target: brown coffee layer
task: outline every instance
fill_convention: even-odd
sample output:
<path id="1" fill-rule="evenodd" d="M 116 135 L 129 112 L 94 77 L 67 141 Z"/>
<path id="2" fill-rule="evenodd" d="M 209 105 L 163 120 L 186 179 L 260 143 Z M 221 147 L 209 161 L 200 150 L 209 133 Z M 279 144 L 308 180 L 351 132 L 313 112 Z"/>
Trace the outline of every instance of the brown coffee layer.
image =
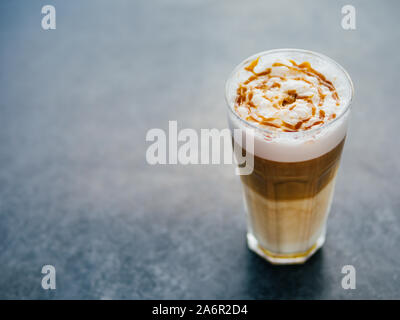
<path id="1" fill-rule="evenodd" d="M 272 200 L 295 200 L 313 197 L 318 193 L 335 177 L 344 143 L 345 137 L 337 146 L 327 153 L 317 158 L 300 162 L 277 162 L 254 156 L 254 171 L 249 175 L 240 175 L 241 179 L 244 184 L 263 197 Z M 236 145 L 237 150 L 240 150 L 240 146 Z M 242 149 L 243 154 L 246 151 Z"/>

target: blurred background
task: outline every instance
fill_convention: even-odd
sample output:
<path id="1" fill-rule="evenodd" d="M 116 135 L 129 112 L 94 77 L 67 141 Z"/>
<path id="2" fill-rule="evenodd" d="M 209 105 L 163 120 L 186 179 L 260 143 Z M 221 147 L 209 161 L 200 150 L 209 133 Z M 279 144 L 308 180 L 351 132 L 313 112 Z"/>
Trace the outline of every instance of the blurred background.
<path id="1" fill-rule="evenodd" d="M 400 298 L 400 252 L 400 175 L 398 125 L 400 116 L 398 74 L 400 65 L 399 46 L 400 37 L 398 1 L 144 1 L 18 1 L 0 2 L 0 299 L 343 299 Z M 168 120 L 178 120 L 178 128 L 227 128 L 224 84 L 231 70 L 246 57 L 264 50 L 287 47 L 308 49 L 328 55 L 347 69 L 356 87 L 351 120 L 330 217 L 326 245 L 303 266 L 273 267 L 248 250 L 245 241 L 246 227 L 239 180 L 232 166 L 214 165 L 177 165 L 151 166 L 146 163 L 145 152 L 150 143 L 144 140 L 150 128 L 168 129 Z M 41 269 L 48 263 L 56 268 L 57 290 L 43 290 Z M 343 265 L 353 265 L 357 272 L 356 290 L 344 290 L 341 286 Z M 41 8 L 48 3 L 56 8 L 56 30 L 43 30 Z M 348 3 L 356 8 L 356 30 L 343 30 L 341 8 Z"/>

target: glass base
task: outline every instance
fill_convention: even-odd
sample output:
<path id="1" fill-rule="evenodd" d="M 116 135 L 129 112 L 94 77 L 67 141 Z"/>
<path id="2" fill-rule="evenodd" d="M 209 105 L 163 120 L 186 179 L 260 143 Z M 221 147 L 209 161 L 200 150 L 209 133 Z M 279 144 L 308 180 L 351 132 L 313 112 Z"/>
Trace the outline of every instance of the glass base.
<path id="1" fill-rule="evenodd" d="M 317 241 L 311 248 L 304 252 L 288 254 L 284 254 L 274 253 L 268 250 L 261 247 L 255 237 L 251 233 L 247 233 L 247 241 L 249 249 L 256 253 L 263 258 L 273 264 L 281 265 L 284 264 L 299 264 L 303 263 L 311 257 L 318 249 L 322 247 L 325 241 L 325 232 L 322 232 L 320 236 Z"/>

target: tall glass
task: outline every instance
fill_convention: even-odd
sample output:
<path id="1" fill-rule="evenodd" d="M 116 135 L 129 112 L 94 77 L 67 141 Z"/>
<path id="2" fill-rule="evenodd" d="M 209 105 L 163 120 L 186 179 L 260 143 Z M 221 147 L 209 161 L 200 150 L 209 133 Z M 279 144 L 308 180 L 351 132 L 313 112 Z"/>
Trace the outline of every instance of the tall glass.
<path id="1" fill-rule="evenodd" d="M 247 213 L 248 227 L 247 240 L 249 248 L 270 262 L 276 264 L 302 263 L 324 244 L 327 220 L 333 197 L 335 182 L 345 138 L 353 93 L 353 85 L 347 72 L 333 60 L 321 54 L 297 49 L 280 49 L 259 53 L 245 60 L 234 69 L 226 84 L 226 98 L 228 105 L 228 120 L 231 131 L 239 129 L 246 135 L 251 135 L 254 142 L 254 149 L 250 155 L 254 157 L 253 170 L 249 175 L 241 175 L 245 207 Z M 238 116 L 234 110 L 232 94 L 236 79 L 237 72 L 256 58 L 264 55 L 274 55 L 278 57 L 297 58 L 304 61 L 312 61 L 313 65 L 329 67 L 333 70 L 341 86 L 341 92 L 346 98 L 340 114 L 334 119 L 318 128 L 297 132 L 281 132 L 258 127 Z M 243 142 L 232 134 L 235 153 L 251 153 Z"/>

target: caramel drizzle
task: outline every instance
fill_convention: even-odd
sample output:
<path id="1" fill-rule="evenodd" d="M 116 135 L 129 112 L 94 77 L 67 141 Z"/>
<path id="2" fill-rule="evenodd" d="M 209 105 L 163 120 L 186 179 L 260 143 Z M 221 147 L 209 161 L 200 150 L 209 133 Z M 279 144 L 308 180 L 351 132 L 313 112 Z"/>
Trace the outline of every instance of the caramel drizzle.
<path id="1" fill-rule="evenodd" d="M 244 104 L 250 113 L 252 108 L 257 108 L 252 101 L 253 92 L 247 92 L 247 87 L 242 85 L 246 85 L 262 76 L 268 76 L 268 80 L 275 77 L 286 81 L 286 77 L 271 75 L 271 67 L 261 72 L 255 72 L 254 69 L 258 64 L 260 57 L 253 60 L 245 69 L 253 74 L 237 88 L 236 107 Z M 257 115 L 260 119 L 255 118 L 251 113 L 245 120 L 252 120 L 261 124 L 281 129 L 286 132 L 293 132 L 297 131 L 301 128 L 307 130 L 317 125 L 324 123 L 325 115 L 325 111 L 321 109 L 318 114 L 320 120 L 303 127 L 310 121 L 312 117 L 299 121 L 294 125 L 288 123 L 278 118 L 266 118 L 260 115 Z M 336 105 L 341 104 L 335 88 L 331 81 L 327 80 L 325 76 L 316 70 L 312 68 L 310 62 L 304 62 L 298 65 L 294 60 L 289 60 L 292 64 L 292 66 L 277 62 L 271 65 L 274 67 L 285 67 L 291 70 L 302 73 L 312 77 L 316 78 L 319 84 L 327 87 L 336 101 Z M 317 110 L 312 100 L 313 96 L 300 96 L 293 90 L 289 90 L 287 97 L 283 98 L 277 106 L 276 102 L 272 104 L 274 108 L 279 109 L 293 103 L 298 99 L 306 100 L 312 107 L 312 116 L 315 116 Z M 324 95 L 320 87 L 317 87 L 319 98 L 318 106 L 322 106 L 326 95 Z M 257 89 L 269 89 L 266 84 L 266 80 L 260 85 L 256 86 Z M 314 86 L 312 82 L 303 78 L 298 77 L 293 80 L 300 80 Z M 275 81 L 270 88 L 279 88 L 282 86 Z M 332 114 L 328 120 L 334 119 L 337 114 Z M 296 106 L 294 103 L 288 110 L 293 110 Z M 272 102 L 273 101 L 264 95 L 264 98 Z M 273 121 L 281 121 L 280 125 Z"/>

